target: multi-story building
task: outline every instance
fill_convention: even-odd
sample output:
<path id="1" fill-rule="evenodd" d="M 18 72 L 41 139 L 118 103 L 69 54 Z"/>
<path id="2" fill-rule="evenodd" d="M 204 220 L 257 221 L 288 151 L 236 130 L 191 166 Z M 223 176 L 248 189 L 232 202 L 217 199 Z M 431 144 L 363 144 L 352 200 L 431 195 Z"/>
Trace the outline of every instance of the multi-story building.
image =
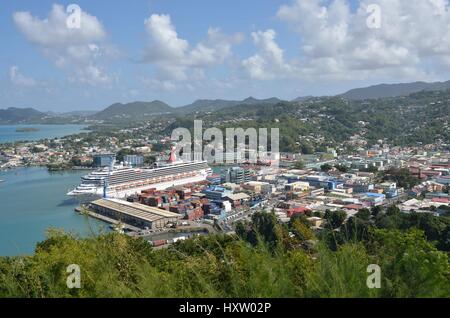
<path id="1" fill-rule="evenodd" d="M 289 183 L 285 185 L 285 190 L 288 191 L 305 191 L 309 190 L 310 187 L 308 182 L 303 182 L 299 181 L 297 182 Z"/>
<path id="2" fill-rule="evenodd" d="M 222 170 L 222 173 L 221 178 L 223 183 L 234 183 L 239 184 L 250 181 L 252 178 L 253 174 L 251 170 L 246 169 L 239 167 L 233 167 L 228 169 Z"/>
<path id="3" fill-rule="evenodd" d="M 205 194 L 206 198 L 217 201 L 224 201 L 226 196 L 233 193 L 231 191 L 222 187 L 216 186 L 212 186 L 203 190 L 202 193 Z"/>
<path id="4" fill-rule="evenodd" d="M 248 190 L 255 193 L 268 194 L 272 193 L 272 185 L 266 182 L 254 181 L 250 181 L 243 184 L 243 189 Z"/>
<path id="5" fill-rule="evenodd" d="M 124 157 L 124 162 L 134 167 L 138 166 L 142 166 L 144 163 L 144 157 L 140 155 L 127 155 L 125 156 Z"/>
<path id="6" fill-rule="evenodd" d="M 93 163 L 94 167 L 107 167 L 113 165 L 116 159 L 116 155 L 114 154 L 97 154 L 93 156 Z"/>

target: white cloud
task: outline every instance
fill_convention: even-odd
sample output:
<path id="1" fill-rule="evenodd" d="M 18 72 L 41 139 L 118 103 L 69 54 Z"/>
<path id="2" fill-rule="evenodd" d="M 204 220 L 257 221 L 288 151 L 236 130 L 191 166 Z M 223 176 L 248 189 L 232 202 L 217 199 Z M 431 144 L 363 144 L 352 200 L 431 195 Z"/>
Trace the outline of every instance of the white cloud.
<path id="1" fill-rule="evenodd" d="M 102 25 L 97 18 L 82 11 L 80 28 L 68 28 L 66 22 L 68 16 L 63 6 L 54 4 L 47 19 L 42 19 L 32 16 L 30 12 L 15 12 L 12 17 L 18 27 L 27 37 L 32 42 L 44 47 L 79 45 L 83 45 L 90 42 L 102 40 L 106 37 L 106 33 Z"/>
<path id="2" fill-rule="evenodd" d="M 232 36 L 228 36 L 224 34 L 217 28 L 210 28 L 207 33 L 207 38 L 203 41 L 198 43 L 192 48 L 187 40 L 180 38 L 173 24 L 169 15 L 160 14 L 152 14 L 149 18 L 145 20 L 145 28 L 149 38 L 149 46 L 145 49 L 142 62 L 151 64 L 156 66 L 156 78 L 152 79 L 152 83 L 159 81 L 163 88 L 168 89 L 172 89 L 176 87 L 176 82 L 186 81 L 189 77 L 191 81 L 193 76 L 197 78 L 203 76 L 203 71 L 207 69 L 224 63 L 232 54 L 232 45 L 239 43 L 242 39 L 242 34 L 236 34 Z"/>
<path id="3" fill-rule="evenodd" d="M 447 64 L 450 51 L 450 13 L 448 0 L 361 0 L 357 10 L 352 12 L 347 0 L 322 1 L 318 0 L 295 0 L 292 4 L 280 6 L 276 16 L 291 26 L 300 36 L 301 41 L 302 69 L 301 76 L 328 76 L 338 78 L 349 78 L 357 76 L 367 78 L 374 76 L 393 74 L 407 74 L 412 77 L 422 77 L 426 74 L 430 75 L 444 71 L 440 67 Z M 374 3 L 381 7 L 381 28 L 377 29 L 368 28 L 366 22 L 368 15 L 367 6 Z"/>
<path id="4" fill-rule="evenodd" d="M 224 63 L 226 59 L 232 55 L 232 46 L 243 41 L 243 35 L 239 33 L 229 36 L 222 33 L 219 28 L 209 28 L 207 34 L 207 38 L 205 41 L 198 43 L 194 49 L 189 54 L 187 63 L 191 66 L 195 67 L 204 68 Z"/>
<path id="5" fill-rule="evenodd" d="M 143 85 L 151 90 L 156 91 L 172 91 L 176 89 L 180 88 L 180 84 L 176 81 L 170 80 L 166 80 L 151 78 L 145 77 L 140 79 Z"/>
<path id="6" fill-rule="evenodd" d="M 91 85 L 110 84 L 114 79 L 105 73 L 100 65 L 100 58 L 111 57 L 116 53 L 114 49 L 106 44 L 106 32 L 103 26 L 96 17 L 81 10 L 80 28 L 68 28 L 66 21 L 69 15 L 65 10 L 63 6 L 54 4 L 48 18 L 42 19 L 34 16 L 29 12 L 14 12 L 13 19 L 16 26 L 24 35 L 28 41 L 34 44 L 43 52 L 45 56 L 52 60 L 56 66 L 68 72 L 70 80 Z"/>
<path id="7" fill-rule="evenodd" d="M 273 29 L 268 29 L 270 30 L 254 32 L 252 34 L 253 41 L 259 51 L 256 54 L 242 61 L 242 65 L 250 77 L 254 79 L 265 80 L 283 77 L 290 77 L 297 71 L 295 66 L 285 62 L 283 50 L 278 45 L 275 41 L 276 33 Z"/>
<path id="8" fill-rule="evenodd" d="M 75 82 L 84 83 L 89 85 L 94 86 L 101 84 L 105 85 L 110 84 L 115 81 L 117 81 L 117 77 L 109 75 L 101 68 L 97 66 L 93 65 L 87 65 L 86 67 L 80 68 L 76 70 L 74 76 L 69 77 L 69 82 Z"/>
<path id="9" fill-rule="evenodd" d="M 173 26 L 169 15 L 163 15 L 153 14 L 144 22 L 146 31 L 151 39 L 151 45 L 146 53 L 146 59 L 153 62 L 167 61 L 168 60 L 183 59 L 189 46 L 187 41 L 179 38 L 174 26 Z"/>
<path id="10" fill-rule="evenodd" d="M 19 70 L 18 66 L 11 66 L 9 72 L 9 78 L 12 84 L 19 86 L 28 87 L 33 87 L 37 85 L 37 81 L 30 77 L 23 75 Z"/>

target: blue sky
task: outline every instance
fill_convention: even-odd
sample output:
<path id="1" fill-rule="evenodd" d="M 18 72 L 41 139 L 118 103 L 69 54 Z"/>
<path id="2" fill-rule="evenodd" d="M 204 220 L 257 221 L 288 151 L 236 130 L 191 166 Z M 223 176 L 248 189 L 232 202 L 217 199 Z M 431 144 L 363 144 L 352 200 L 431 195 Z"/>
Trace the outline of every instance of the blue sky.
<path id="1" fill-rule="evenodd" d="M 33 1 L 3 1 L 0 5 L 0 108 L 15 107 L 33 107 L 40 110 L 65 111 L 78 109 L 89 110 L 101 109 L 115 102 L 160 99 L 176 107 L 204 98 L 242 99 L 250 96 L 265 98 L 275 96 L 286 99 L 307 95 L 326 95 L 340 93 L 351 88 L 384 82 L 406 82 L 418 80 L 447 80 L 450 63 L 450 16 L 447 0 L 363 0 L 359 1 L 333 0 L 240 0 L 215 1 L 205 0 L 145 0 Z M 75 2 L 82 10 L 80 29 L 68 30 L 65 24 L 67 6 Z M 380 11 L 380 27 L 370 28 L 365 21 L 372 13 L 367 11 L 367 6 L 376 3 Z"/>

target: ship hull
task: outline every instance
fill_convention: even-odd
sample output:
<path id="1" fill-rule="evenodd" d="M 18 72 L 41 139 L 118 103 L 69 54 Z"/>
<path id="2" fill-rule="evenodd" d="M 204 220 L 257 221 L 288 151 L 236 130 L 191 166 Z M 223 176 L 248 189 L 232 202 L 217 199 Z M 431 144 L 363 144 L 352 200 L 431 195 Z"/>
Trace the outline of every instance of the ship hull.
<path id="1" fill-rule="evenodd" d="M 150 184 L 144 185 L 146 186 L 128 188 L 123 190 L 115 190 L 107 189 L 106 194 L 107 198 L 113 198 L 122 199 L 128 197 L 132 195 L 141 193 L 141 191 L 149 189 L 164 190 L 170 187 L 184 185 L 192 183 L 196 183 L 201 182 L 206 180 L 207 174 L 200 174 L 195 176 L 187 178 L 177 179 L 165 182 Z M 102 187 L 98 187 L 95 192 L 90 193 L 76 194 L 68 194 L 83 203 L 88 203 L 96 200 L 104 196 L 104 190 Z"/>
<path id="2" fill-rule="evenodd" d="M 141 191 L 148 189 L 164 190 L 170 187 L 177 186 L 185 185 L 187 184 L 200 182 L 206 180 L 206 176 L 200 175 L 192 177 L 174 180 L 166 182 L 158 183 L 147 185 L 140 187 L 131 188 L 124 190 L 116 191 L 118 190 L 107 191 L 107 196 L 111 198 L 124 198 L 132 195 L 141 193 Z M 103 194 L 103 190 L 101 190 L 100 193 Z"/>
<path id="3" fill-rule="evenodd" d="M 75 200 L 80 204 L 85 204 L 99 199 L 102 198 L 102 194 L 92 193 L 87 194 L 87 193 L 85 194 L 68 194 L 68 196 L 69 196 Z"/>

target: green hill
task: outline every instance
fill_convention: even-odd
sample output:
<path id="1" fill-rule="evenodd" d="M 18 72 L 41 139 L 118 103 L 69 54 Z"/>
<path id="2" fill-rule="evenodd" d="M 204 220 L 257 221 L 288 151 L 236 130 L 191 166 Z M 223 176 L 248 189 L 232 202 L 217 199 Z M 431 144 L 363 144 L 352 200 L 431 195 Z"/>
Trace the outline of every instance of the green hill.
<path id="1" fill-rule="evenodd" d="M 341 95 L 344 98 L 352 100 L 359 100 L 380 98 L 405 96 L 410 94 L 415 93 L 422 91 L 437 91 L 446 90 L 450 89 L 450 81 L 445 82 L 436 82 L 432 83 L 422 82 L 405 83 L 393 84 L 381 84 L 367 87 L 363 88 L 359 88 L 353 89 Z"/>
<path id="2" fill-rule="evenodd" d="M 0 124 L 15 124 L 35 122 L 39 122 L 48 116 L 47 115 L 32 108 L 14 108 L 13 107 L 6 109 L 0 109 Z"/>
<path id="3" fill-rule="evenodd" d="M 224 100 L 220 99 L 212 100 L 202 99 L 204 100 L 198 100 L 193 103 L 176 109 L 177 112 L 185 113 L 206 112 L 213 112 L 225 109 L 231 108 L 238 105 L 273 105 L 282 101 L 275 97 L 267 99 L 256 99 L 252 97 L 248 97 L 248 98 L 240 101 L 236 100 Z"/>
<path id="4" fill-rule="evenodd" d="M 195 114 L 195 119 L 202 119 L 205 128 L 211 126 L 222 128 L 233 127 L 250 128 L 280 128 L 280 151 L 311 153 L 319 151 L 325 151 L 327 147 L 353 147 L 350 141 L 350 137 L 358 135 L 356 138 L 367 142 L 369 146 L 375 144 L 380 140 L 385 140 L 389 143 L 402 146 L 409 145 L 441 143 L 448 143 L 450 136 L 450 131 L 448 127 L 450 120 L 450 91 L 423 91 L 406 96 L 379 99 L 359 100 L 347 100 L 341 97 L 332 97 L 312 98 L 302 102 L 281 102 L 274 104 L 238 105 L 221 109 L 210 113 Z M 183 127 L 190 128 L 194 116 L 185 116 L 178 119 L 167 128 Z"/>
<path id="5" fill-rule="evenodd" d="M 147 117 L 169 113 L 174 111 L 172 107 L 161 101 L 156 100 L 151 102 L 135 102 L 124 104 L 120 103 L 116 103 L 99 112 L 92 116 L 93 119 L 102 120 L 141 120 Z"/>

